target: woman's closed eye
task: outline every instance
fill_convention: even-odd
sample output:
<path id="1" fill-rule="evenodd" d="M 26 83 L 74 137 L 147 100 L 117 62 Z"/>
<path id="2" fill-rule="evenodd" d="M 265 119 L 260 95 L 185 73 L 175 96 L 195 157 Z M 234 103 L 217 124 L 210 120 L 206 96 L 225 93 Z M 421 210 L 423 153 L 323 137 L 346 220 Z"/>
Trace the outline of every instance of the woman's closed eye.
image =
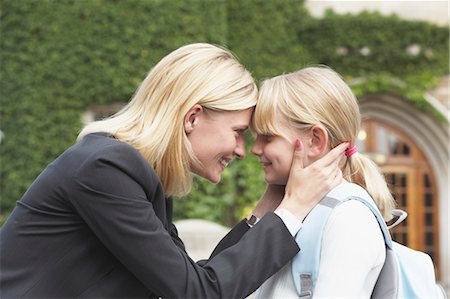
<path id="1" fill-rule="evenodd" d="M 234 130 L 234 131 L 236 138 L 243 136 L 245 132 L 245 129 L 236 129 L 238 130 Z"/>

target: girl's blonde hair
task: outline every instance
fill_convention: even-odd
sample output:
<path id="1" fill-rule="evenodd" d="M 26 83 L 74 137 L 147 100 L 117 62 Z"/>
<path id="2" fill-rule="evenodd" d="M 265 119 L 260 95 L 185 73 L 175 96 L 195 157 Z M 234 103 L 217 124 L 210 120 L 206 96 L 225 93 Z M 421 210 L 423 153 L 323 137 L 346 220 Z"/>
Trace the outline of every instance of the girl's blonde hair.
<path id="1" fill-rule="evenodd" d="M 244 110 L 255 106 L 257 101 L 257 88 L 251 75 L 227 49 L 204 43 L 197 43 L 184 46 L 170 53 L 154 66 L 137 90 L 129 103 L 121 110 L 109 118 L 91 123 L 84 127 L 78 137 L 78 141 L 89 133 L 98 132 L 104 132 L 112 134 L 117 139 L 130 144 L 138 150 L 153 168 L 161 180 L 166 195 L 184 196 L 189 192 L 192 184 L 191 163 L 197 162 L 184 130 L 183 121 L 186 114 L 196 103 L 212 111 L 225 111 Z"/>
<path id="2" fill-rule="evenodd" d="M 321 66 L 319 67 L 309 67 L 293 73 L 281 75 L 264 81 L 260 89 L 258 103 L 253 117 L 252 128 L 256 133 L 266 135 L 284 135 L 278 128 L 277 124 L 280 119 L 286 120 L 296 128 L 300 130 L 308 130 L 317 125 L 323 126 L 327 131 L 329 138 L 329 147 L 331 148 L 345 141 L 350 142 L 350 147 L 355 144 L 360 128 L 361 118 L 356 98 L 349 87 L 336 72 L 327 67 Z M 375 201 L 386 220 L 392 219 L 391 212 L 395 206 L 395 202 L 383 175 L 375 163 L 363 154 L 356 153 L 348 157 L 343 170 L 344 178 L 365 188 Z"/>

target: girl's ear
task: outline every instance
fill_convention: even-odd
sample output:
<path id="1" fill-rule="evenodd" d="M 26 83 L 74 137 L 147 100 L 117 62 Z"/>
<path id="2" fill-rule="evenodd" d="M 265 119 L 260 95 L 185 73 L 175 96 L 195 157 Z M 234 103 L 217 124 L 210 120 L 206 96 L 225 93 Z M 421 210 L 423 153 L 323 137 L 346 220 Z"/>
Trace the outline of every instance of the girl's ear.
<path id="1" fill-rule="evenodd" d="M 184 124 L 183 122 L 185 132 L 186 134 L 190 134 L 195 128 L 199 120 L 199 118 L 203 111 L 203 107 L 201 105 L 197 104 L 192 107 L 189 110 L 186 114 L 184 118 Z"/>
<path id="2" fill-rule="evenodd" d="M 328 148 L 328 133 L 324 127 L 319 125 L 316 125 L 312 127 L 310 137 L 310 146 L 308 154 L 311 158 L 315 159 L 319 158 L 325 153 Z"/>

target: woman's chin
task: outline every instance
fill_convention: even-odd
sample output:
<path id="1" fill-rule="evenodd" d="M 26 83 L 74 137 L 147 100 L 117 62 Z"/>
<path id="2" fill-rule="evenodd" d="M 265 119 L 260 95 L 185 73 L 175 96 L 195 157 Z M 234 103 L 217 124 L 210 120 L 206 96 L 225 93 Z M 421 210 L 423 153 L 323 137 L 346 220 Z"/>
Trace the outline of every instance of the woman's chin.
<path id="1" fill-rule="evenodd" d="M 203 178 L 214 184 L 218 184 L 221 180 L 221 174 L 210 174 L 212 175 L 204 176 L 203 177 Z"/>
<path id="2" fill-rule="evenodd" d="M 220 183 L 221 179 L 220 175 L 218 179 L 215 179 L 209 180 L 211 183 L 216 184 Z"/>
<path id="3" fill-rule="evenodd" d="M 193 170 L 192 173 L 214 184 L 216 184 L 220 182 L 221 178 L 221 172 L 217 173 L 206 173 L 205 171 Z"/>

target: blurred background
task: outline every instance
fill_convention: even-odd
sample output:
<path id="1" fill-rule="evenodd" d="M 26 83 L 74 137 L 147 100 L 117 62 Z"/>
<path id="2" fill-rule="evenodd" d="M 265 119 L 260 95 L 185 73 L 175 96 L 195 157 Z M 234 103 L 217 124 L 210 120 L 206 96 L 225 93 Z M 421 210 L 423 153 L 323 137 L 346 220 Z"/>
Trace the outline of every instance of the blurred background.
<path id="1" fill-rule="evenodd" d="M 409 213 L 407 221 L 393 231 L 394 240 L 430 254 L 435 264 L 438 278 L 448 291 L 450 283 L 449 246 L 449 1 L 327 1 L 275 0 L 171 0 L 0 0 L 0 223 L 4 222 L 20 197 L 45 166 L 75 142 L 76 136 L 85 123 L 106 117 L 117 111 L 127 102 L 153 65 L 171 51 L 187 43 L 206 42 L 222 45 L 230 49 L 258 80 L 314 64 L 326 64 L 341 73 L 357 95 L 364 119 L 359 138 L 359 148 L 376 162 L 386 175 L 399 206 Z M 265 188 L 262 170 L 257 160 L 249 154 L 246 159 L 232 163 L 226 170 L 218 186 L 196 178 L 192 194 L 185 198 L 176 198 L 175 215 L 177 220 L 193 218 L 211 221 L 229 228 L 249 213 Z M 247 135 L 249 148 L 253 137 Z"/>

